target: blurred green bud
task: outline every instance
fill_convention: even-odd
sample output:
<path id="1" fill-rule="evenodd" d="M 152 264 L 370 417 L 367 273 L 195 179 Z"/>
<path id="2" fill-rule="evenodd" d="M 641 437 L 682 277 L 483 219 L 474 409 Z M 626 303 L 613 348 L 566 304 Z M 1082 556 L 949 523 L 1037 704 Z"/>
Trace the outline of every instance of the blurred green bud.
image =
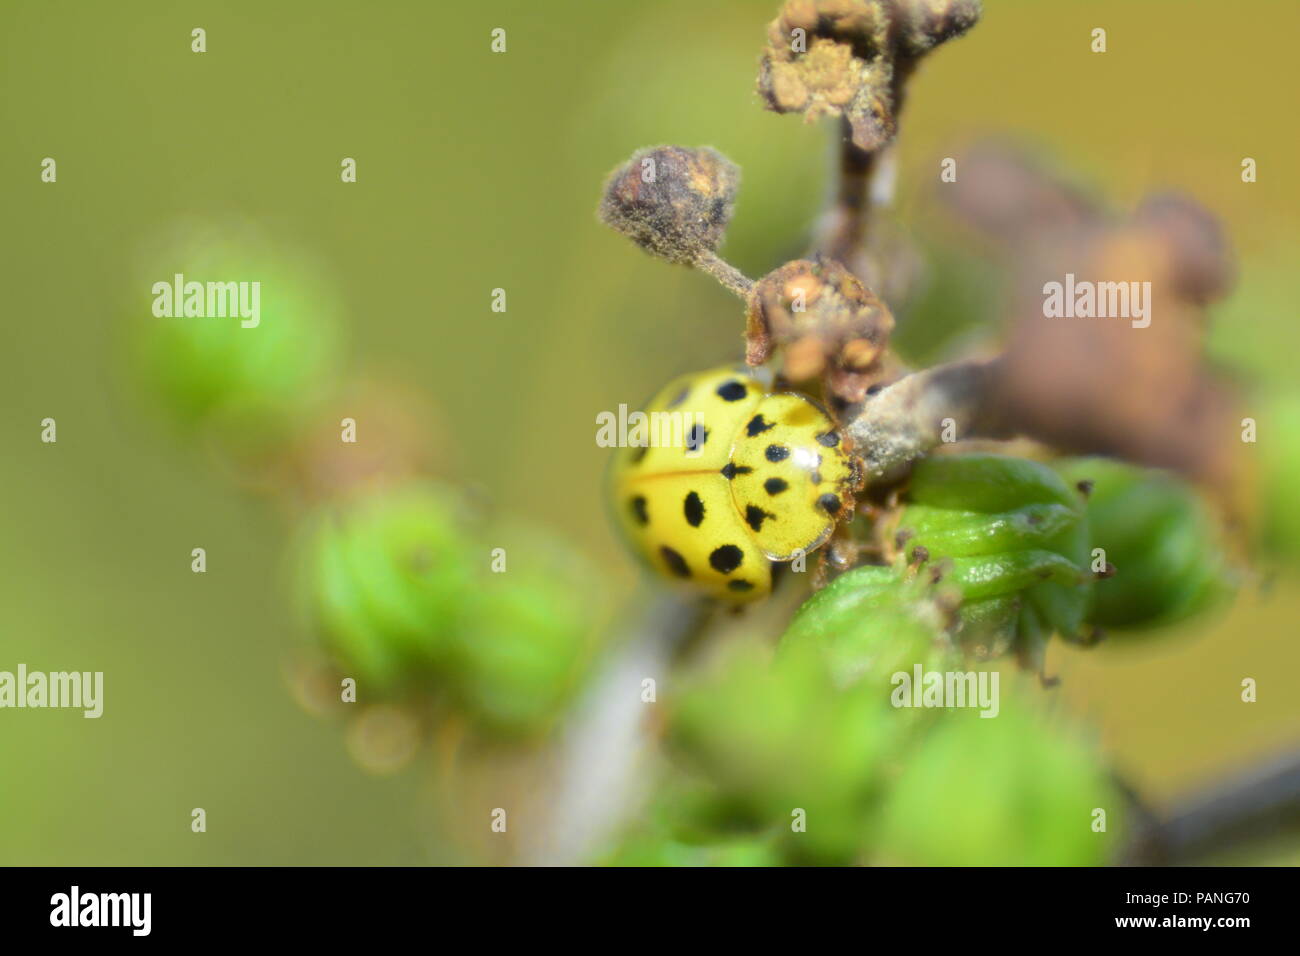
<path id="1" fill-rule="evenodd" d="M 811 642 L 790 649 L 774 662 L 768 649 L 746 642 L 687 685 L 670 704 L 668 742 L 687 763 L 709 778 L 736 815 L 735 824 L 769 829 L 783 835 L 782 845 L 793 860 L 846 863 L 854 858 L 866 832 L 886 763 L 911 725 L 907 711 L 890 707 L 888 693 L 865 680 L 845 689 L 836 688 L 819 646 Z"/>
<path id="2" fill-rule="evenodd" d="M 513 521 L 494 530 L 473 525 L 464 496 L 448 485 L 422 480 L 392 488 L 380 488 L 327 509 L 311 524 L 302 561 L 311 616 L 344 675 L 357 677 L 359 695 L 395 696 L 435 692 L 443 703 L 459 709 L 490 733 L 516 735 L 546 730 L 585 677 L 606 607 L 603 584 L 590 564 L 555 535 Z"/>
<path id="3" fill-rule="evenodd" d="M 782 857 L 771 838 L 734 837 L 707 844 L 696 844 L 680 842 L 662 834 L 647 833 L 633 835 L 601 862 L 608 866 L 654 867 L 769 867 L 782 865 Z"/>
<path id="4" fill-rule="evenodd" d="M 1231 593 L 1230 574 L 1215 518 L 1199 495 L 1187 484 L 1169 473 L 1098 458 L 1066 460 L 1056 466 L 1067 480 L 1089 488 L 1087 506 L 1092 546 L 1104 551 L 1104 560 L 1115 568 L 1114 574 L 1095 586 L 1089 617 L 1090 622 L 1110 629 L 1141 628 L 1174 623 L 1209 608 Z"/>
<path id="5" fill-rule="evenodd" d="M 893 706 L 898 674 L 949 669 L 956 657 L 944 631 L 949 597 L 923 576 L 909 575 L 903 569 L 867 566 L 845 573 L 811 597 L 796 614 L 774 655 L 755 645 L 740 645 L 712 672 L 696 679 L 670 707 L 669 741 L 718 788 L 707 804 L 714 818 L 730 812 L 725 830 L 748 824 L 783 835 L 779 845 L 792 860 L 814 862 L 851 862 L 869 837 L 883 771 L 934 711 Z"/>
<path id="6" fill-rule="evenodd" d="M 133 306 L 136 367 L 142 382 L 164 403 L 169 414 L 187 427 L 208 426 L 240 444 L 255 446 L 280 439 L 327 389 L 335 371 L 340 337 L 338 304 L 318 270 L 296 260 L 294 253 L 239 230 L 191 229 L 153 254 L 138 268 Z"/>
<path id="7" fill-rule="evenodd" d="M 814 644 L 824 656 L 832 680 L 839 688 L 865 682 L 886 699 L 892 675 L 900 670 L 910 673 L 917 663 L 928 669 L 942 669 L 953 654 L 945 633 L 944 599 L 922 576 L 907 580 L 899 568 L 864 566 L 841 575 L 809 598 L 792 619 L 777 653 L 781 658 Z"/>
<path id="8" fill-rule="evenodd" d="M 558 535 L 513 521 L 484 537 L 493 547 L 481 546 L 470 558 L 480 570 L 464 600 L 450 636 L 449 676 L 457 701 L 490 729 L 510 735 L 545 731 L 579 687 L 592 662 L 598 634 L 607 610 L 605 585 L 598 571 Z"/>
<path id="9" fill-rule="evenodd" d="M 466 505 L 454 488 L 433 482 L 419 482 L 392 489 L 380 489 L 340 505 L 329 506 L 313 523 L 305 544 L 302 561 L 311 616 L 319 626 L 324 641 L 346 676 L 356 676 L 359 696 L 378 690 L 381 695 L 422 683 L 447 660 L 449 639 L 474 578 L 474 566 L 482 554 L 465 524 Z"/>
<path id="10" fill-rule="evenodd" d="M 961 595 L 958 634 L 963 645 L 986 657 L 1016 646 L 1025 662 L 1040 666 L 1045 642 L 1054 632 L 1068 639 L 1081 638 L 1093 582 L 1089 567 L 1089 540 L 1082 495 L 1046 466 L 1016 457 L 973 455 L 927 457 L 915 466 L 898 519 L 896 536 L 909 560 L 922 561 Z"/>
<path id="11" fill-rule="evenodd" d="M 1292 561 L 1300 558 L 1300 495 L 1295 494 L 1300 482 L 1300 393 L 1286 393 L 1269 398 L 1259 419 L 1255 448 L 1259 449 L 1263 505 L 1259 526 L 1260 542 L 1272 552 Z"/>
<path id="12" fill-rule="evenodd" d="M 653 800 L 639 816 L 633 832 L 660 836 L 673 842 L 688 845 L 710 845 L 735 839 L 756 837 L 768 831 L 758 825 L 745 803 L 720 789 L 714 782 L 699 775 L 681 772 L 678 767 L 657 785 Z"/>
<path id="13" fill-rule="evenodd" d="M 1124 804 L 1092 751 L 1066 731 L 1048 727 L 1040 715 L 1028 711 L 1018 701 L 1003 699 L 997 718 L 983 719 L 970 712 L 947 713 L 909 755 L 884 807 L 876 849 L 880 863 L 926 866 L 1096 866 L 1114 858 L 1122 835 Z"/>

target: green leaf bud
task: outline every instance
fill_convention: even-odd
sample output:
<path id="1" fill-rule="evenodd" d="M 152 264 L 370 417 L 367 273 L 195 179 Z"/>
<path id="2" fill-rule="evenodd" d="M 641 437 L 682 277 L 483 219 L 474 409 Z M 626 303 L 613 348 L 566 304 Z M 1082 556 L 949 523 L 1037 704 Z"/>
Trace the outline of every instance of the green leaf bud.
<path id="1" fill-rule="evenodd" d="M 1062 475 L 1089 488 L 1087 510 L 1093 546 L 1102 550 L 1115 572 L 1096 585 L 1088 615 L 1090 622 L 1108 629 L 1146 628 L 1174 623 L 1213 606 L 1231 591 L 1231 577 L 1217 522 L 1205 502 L 1187 483 L 1167 472 L 1133 466 L 1107 459 L 1089 458 L 1064 461 L 1057 465 Z"/>
<path id="2" fill-rule="evenodd" d="M 876 859 L 884 863 L 925 866 L 1092 866 L 1105 864 L 1117 856 L 1123 831 L 1124 803 L 1092 750 L 1065 729 L 1051 726 L 1021 703 L 1005 698 L 997 718 L 984 720 L 965 712 L 940 720 L 907 759 L 882 812 Z"/>

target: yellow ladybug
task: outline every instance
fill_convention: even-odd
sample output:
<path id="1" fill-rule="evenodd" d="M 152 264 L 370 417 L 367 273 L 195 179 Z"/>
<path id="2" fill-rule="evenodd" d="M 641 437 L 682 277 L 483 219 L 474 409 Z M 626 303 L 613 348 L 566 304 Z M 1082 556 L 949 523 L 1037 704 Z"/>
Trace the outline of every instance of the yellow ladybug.
<path id="1" fill-rule="evenodd" d="M 680 377 L 665 387 L 645 408 L 642 435 L 630 435 L 628 445 L 617 452 L 612 478 L 615 511 L 633 547 L 655 571 L 735 604 L 760 599 L 772 590 L 772 562 L 784 562 L 817 549 L 829 538 L 839 517 L 850 514 L 859 472 L 831 418 L 808 398 L 792 392 L 769 393 L 747 369 L 724 367 Z"/>

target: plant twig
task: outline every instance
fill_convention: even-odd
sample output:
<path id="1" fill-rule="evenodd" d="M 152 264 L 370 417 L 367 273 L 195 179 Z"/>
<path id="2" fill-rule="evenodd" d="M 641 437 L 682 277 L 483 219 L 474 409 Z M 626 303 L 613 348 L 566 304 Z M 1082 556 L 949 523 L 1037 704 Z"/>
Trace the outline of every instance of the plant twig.
<path id="1" fill-rule="evenodd" d="M 522 853 L 522 862 L 533 865 L 572 865 L 584 863 L 623 824 L 638 801 L 639 777 L 646 768 L 646 753 L 649 749 L 645 719 L 651 705 L 642 701 L 642 681 L 651 677 L 662 687 L 674 651 L 700 628 L 707 612 L 703 600 L 660 589 L 634 603 L 637 615 L 576 709 L 559 746 L 559 762 L 543 825 Z"/>
<path id="2" fill-rule="evenodd" d="M 908 375 L 841 412 L 841 418 L 861 460 L 868 480 L 890 479 L 912 462 L 941 444 L 970 439 L 1004 440 L 1023 437 L 1070 454 L 1103 455 L 1153 467 L 1171 468 L 1196 479 L 1206 472 L 1170 454 L 1113 440 L 1112 408 L 1082 401 L 1072 409 L 1075 419 L 1065 422 L 1041 415 L 1044 402 L 1040 391 L 1019 389 L 1014 351 L 991 358 L 962 360 Z M 1146 391 L 1138 390 L 1132 394 L 1139 402 Z"/>
<path id="3" fill-rule="evenodd" d="M 853 143 L 851 124 L 842 117 L 839 124 L 841 135 L 837 176 L 831 206 L 826 215 L 822 235 L 818 243 L 819 251 L 829 258 L 839 261 L 852 271 L 864 282 L 869 281 L 860 262 L 867 243 L 868 226 L 873 205 L 872 182 L 882 155 L 880 151 L 865 152 Z"/>
<path id="4" fill-rule="evenodd" d="M 1178 865 L 1202 861 L 1212 855 L 1265 839 L 1273 839 L 1286 830 L 1300 828 L 1300 752 L 1294 751 L 1183 801 L 1162 817 L 1163 821 L 1153 822 L 1139 828 L 1123 861 L 1131 865 Z"/>
<path id="5" fill-rule="evenodd" d="M 713 277 L 723 286 L 747 302 L 755 283 L 738 269 L 718 256 L 714 251 L 703 251 L 694 259 L 693 264 L 699 270 Z"/>
<path id="6" fill-rule="evenodd" d="M 945 441 L 974 437 L 1008 438 L 1013 436 L 991 411 L 988 396 L 999 360 L 980 359 L 955 362 L 908 375 L 844 412 L 845 429 L 854 443 L 869 479 L 887 477 Z"/>

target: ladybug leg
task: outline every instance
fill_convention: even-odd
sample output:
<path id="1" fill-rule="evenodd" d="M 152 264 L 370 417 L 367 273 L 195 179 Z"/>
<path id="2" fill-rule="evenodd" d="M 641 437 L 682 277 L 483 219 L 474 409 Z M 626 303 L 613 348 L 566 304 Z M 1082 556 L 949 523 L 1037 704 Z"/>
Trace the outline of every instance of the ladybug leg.
<path id="1" fill-rule="evenodd" d="M 856 566 L 869 546 L 855 539 L 850 532 L 849 523 L 845 522 L 837 526 L 826 546 L 818 552 L 816 566 L 814 570 L 813 587 L 818 590 L 828 584 L 833 577 Z"/>
<path id="2" fill-rule="evenodd" d="M 826 547 L 817 553 L 812 580 L 812 587 L 814 591 L 820 590 L 828 584 L 831 579 L 829 554 L 830 548 Z"/>

